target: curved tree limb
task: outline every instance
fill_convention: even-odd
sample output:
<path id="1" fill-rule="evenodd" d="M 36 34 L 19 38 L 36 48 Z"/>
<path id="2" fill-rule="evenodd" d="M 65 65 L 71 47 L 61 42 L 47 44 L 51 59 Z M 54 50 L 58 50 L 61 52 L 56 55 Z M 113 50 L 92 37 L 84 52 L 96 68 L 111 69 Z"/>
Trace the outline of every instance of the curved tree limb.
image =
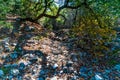
<path id="1" fill-rule="evenodd" d="M 54 18 L 56 18 L 60 16 L 60 14 L 61 10 L 62 10 L 66 8 L 71 9 L 78 9 L 80 7 L 84 5 L 86 5 L 86 0 L 84 0 L 84 2 L 76 6 L 70 6 L 68 5 L 69 1 L 70 0 L 66 0 L 63 6 L 59 7 L 58 11 L 57 11 L 56 15 L 50 15 L 45 13 L 46 10 L 43 10 L 45 11 L 41 14 L 35 19 L 34 20 L 36 21 L 43 17 Z M 47 9 L 47 6 L 45 6 L 45 9 Z"/>
<path id="2" fill-rule="evenodd" d="M 38 23 L 37 21 L 43 17 L 53 18 L 57 18 L 57 17 L 61 16 L 60 12 L 64 9 L 67 9 L 65 8 L 70 9 L 77 9 L 82 6 L 84 5 L 85 6 L 87 1 L 85 0 L 83 1 L 85 2 L 83 2 L 78 5 L 74 6 L 70 6 L 69 4 L 70 0 L 65 0 L 64 5 L 58 8 L 56 15 L 51 15 L 46 13 L 46 12 L 50 5 L 51 3 L 52 5 L 53 1 L 49 2 L 47 1 L 49 0 L 44 0 L 44 4 L 45 4 L 43 12 L 40 14 L 34 19 L 30 17 L 24 18 L 19 18 L 22 22 L 25 21 L 29 21 L 33 22 Z M 63 17 L 63 14 L 62 16 L 65 20 L 65 17 Z M 35 6 L 36 7 L 38 4 L 35 5 Z"/>

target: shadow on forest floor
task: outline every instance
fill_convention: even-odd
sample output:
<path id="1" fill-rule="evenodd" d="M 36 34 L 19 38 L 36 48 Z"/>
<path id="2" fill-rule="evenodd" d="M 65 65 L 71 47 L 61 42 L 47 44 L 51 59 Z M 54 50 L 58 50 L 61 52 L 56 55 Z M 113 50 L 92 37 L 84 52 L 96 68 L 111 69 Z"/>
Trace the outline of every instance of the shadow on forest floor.
<path id="1" fill-rule="evenodd" d="M 44 80 L 48 79 L 49 80 L 48 77 L 52 79 L 56 75 L 62 78 L 64 78 L 64 80 L 71 80 L 75 75 L 76 77 L 76 78 L 72 80 L 78 80 L 78 79 L 82 80 L 87 79 L 87 80 L 92 78 L 90 77 L 93 77 L 94 73 L 90 73 L 93 75 L 91 76 L 85 75 L 92 71 L 98 72 L 104 70 L 107 66 L 103 58 L 101 61 L 97 61 L 97 59 L 92 58 L 91 55 L 88 54 L 80 51 L 82 50 L 74 46 L 74 44 L 72 40 L 69 42 L 68 37 L 67 40 L 68 42 L 60 40 L 59 38 L 53 37 L 55 38 L 50 38 L 51 42 L 50 42 L 49 46 L 45 45 L 41 45 L 42 41 L 39 46 L 44 48 L 44 50 L 39 49 L 33 49 L 37 46 L 36 45 L 28 45 L 29 44 L 33 43 L 34 40 L 29 43 L 27 42 L 32 39 L 31 38 L 36 36 L 45 34 L 46 31 L 43 30 L 40 34 L 36 34 L 36 32 L 31 32 L 21 31 L 21 34 L 17 36 L 16 35 L 17 32 L 19 34 L 20 29 L 19 29 L 21 25 L 18 24 L 20 23 L 15 23 L 14 26 L 13 30 L 10 36 L 8 33 L 6 36 L 9 35 L 10 39 L 12 40 L 9 40 L 14 42 L 15 39 L 16 43 L 17 43 L 12 52 L 6 56 L 2 65 L 0 65 L 2 67 L 3 67 L 9 64 L 13 66 L 9 67 L 12 68 L 3 71 L 7 71 L 6 75 L 11 75 L 13 75 L 13 79 L 17 79 L 17 76 L 25 78 L 23 79 L 26 80 L 33 80 L 39 78 L 38 80 Z M 19 70 L 19 73 L 13 71 L 14 74 L 11 74 L 10 71 L 15 68 Z M 32 47 L 32 49 L 27 49 L 23 48 L 27 45 L 27 47 L 27 48 Z M 0 31 L 3 32 L 3 36 L 5 33 L 2 28 Z M 43 40 L 47 42 L 44 43 L 49 43 L 48 40 Z M 56 37 L 62 37 L 57 34 L 58 36 Z M 57 51 L 56 48 L 56 43 L 57 45 Z M 62 34 L 63 34 L 63 32 L 59 33 Z M 50 52 L 49 49 L 52 49 Z M 16 64 L 17 64 L 17 66 L 13 65 Z M 40 43 L 38 41 L 38 43 L 37 45 Z M 9 32 L 9 30 L 6 31 Z M 58 58 L 62 57 L 61 58 L 61 59 Z M 55 78 L 56 80 L 58 79 L 56 78 Z M 67 54 L 62 54 L 65 53 Z M 44 51 L 45 49 L 45 53 Z M 81 74 L 80 72 L 81 70 Z M 63 48 L 65 49 L 62 49 Z M 54 51 L 56 52 L 53 52 Z M 60 51 L 62 52 L 59 52 Z M 56 54 L 57 53 L 59 54 Z M 77 53 L 79 54 L 76 54 Z M 92 67 L 92 70 L 91 69 Z"/>
<path id="2" fill-rule="evenodd" d="M 8 54 L 4 60 L 3 64 L 0 66 L 2 67 L 6 65 L 10 64 L 12 65 L 17 63 L 18 66 L 14 68 L 16 68 L 19 69 L 19 73 L 20 71 L 19 75 L 23 77 L 24 76 L 26 75 L 24 74 L 33 74 L 38 72 L 38 76 L 36 77 L 41 77 L 44 79 L 42 80 L 46 80 L 47 77 L 52 77 L 58 74 L 58 72 L 57 70 L 61 71 L 60 70 L 60 68 L 58 69 L 58 65 L 54 65 L 54 62 L 51 66 L 51 64 L 48 65 L 47 58 L 48 55 L 43 52 L 42 51 L 37 49 L 38 50 L 34 49 L 36 50 L 26 50 L 23 48 L 26 44 L 28 40 L 29 40 L 33 37 L 39 35 L 33 32 L 27 32 L 23 31 L 16 39 L 16 32 L 19 33 L 19 31 L 18 32 L 15 30 L 19 30 L 20 27 L 20 24 L 19 26 L 15 23 L 13 30 L 11 34 L 12 35 L 9 35 L 11 40 L 9 40 L 14 42 L 14 40 L 16 40 L 16 44 L 17 43 L 13 51 L 10 51 L 13 53 Z M 20 67 L 23 62 L 21 61 L 20 60 L 26 56 L 28 57 L 29 54 L 29 57 L 32 57 L 27 59 L 29 60 L 25 62 L 31 62 L 27 64 L 29 64 L 29 66 L 25 66 L 27 67 L 23 69 L 23 68 L 21 70 L 21 67 Z M 31 67 L 34 67 L 35 65 L 38 69 L 39 67 L 38 71 L 34 72 L 34 69 Z M 30 71 L 32 68 L 34 73 L 30 72 Z M 9 71 L 8 71 L 9 73 L 5 73 L 8 75 L 11 72 Z M 62 65 L 61 68 L 64 68 L 62 67 L 66 65 Z M 65 69 L 68 71 L 68 70 L 66 67 Z M 15 66 L 11 67 L 13 69 L 14 67 Z M 44 30 L 43 33 L 44 34 L 45 34 Z M 64 72 L 62 73 L 66 73 L 68 72 Z M 22 66 L 23 67 L 25 65 L 25 64 Z M 15 28 L 18 27 L 19 27 L 19 28 Z M 15 35 L 14 33 L 15 31 Z M 42 60 L 39 60 L 40 59 Z M 71 66 L 71 63 L 70 64 Z M 48 75 L 45 75 L 46 74 Z"/>

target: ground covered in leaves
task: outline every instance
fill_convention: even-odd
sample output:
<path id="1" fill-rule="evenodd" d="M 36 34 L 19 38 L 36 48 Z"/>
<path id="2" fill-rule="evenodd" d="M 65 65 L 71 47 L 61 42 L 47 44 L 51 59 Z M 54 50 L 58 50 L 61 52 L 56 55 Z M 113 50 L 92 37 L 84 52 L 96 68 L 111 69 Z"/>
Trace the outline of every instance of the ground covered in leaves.
<path id="1" fill-rule="evenodd" d="M 68 35 L 69 29 L 64 29 L 56 31 L 49 31 L 45 29 L 44 29 L 39 33 L 29 31 L 34 28 L 29 27 L 25 29 L 27 31 L 21 33 L 20 35 L 12 37 L 8 34 L 12 32 L 11 31 L 1 30 L 1 34 L 0 47 L 0 80 L 120 80 L 120 56 L 116 56 L 118 57 L 114 59 L 110 61 L 109 58 L 102 58 L 98 60 L 97 58 L 93 58 L 89 53 L 84 52 L 73 43 L 77 39 L 71 38 L 69 38 Z M 112 49 L 119 47 L 120 49 L 119 36 L 114 43 L 114 47 Z"/>

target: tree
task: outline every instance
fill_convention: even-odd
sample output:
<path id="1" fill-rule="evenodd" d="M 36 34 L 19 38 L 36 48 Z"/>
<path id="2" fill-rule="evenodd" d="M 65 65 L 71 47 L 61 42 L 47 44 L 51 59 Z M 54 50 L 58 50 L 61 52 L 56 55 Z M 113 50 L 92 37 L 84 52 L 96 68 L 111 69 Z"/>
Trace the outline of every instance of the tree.
<path id="1" fill-rule="evenodd" d="M 118 15 L 118 11 L 119 13 L 118 9 L 119 9 L 118 3 L 120 3 L 118 0 L 115 1 L 113 5 L 113 1 L 101 1 L 101 0 L 97 2 L 93 1 L 88 1 L 88 4 L 85 6 L 80 7 L 78 11 L 80 14 L 79 13 L 77 18 L 76 25 L 72 28 L 74 29 L 72 29 L 75 37 L 78 37 L 78 40 L 76 42 L 77 45 L 85 51 L 89 53 L 92 53 L 92 55 L 97 56 L 104 56 L 106 52 L 107 53 L 110 49 L 110 46 L 106 45 L 106 44 L 110 42 L 115 38 L 116 34 L 116 33 L 113 29 L 115 24 L 114 23 L 119 16 Z M 114 7 L 115 10 L 113 10 Z M 111 8 L 112 7 L 112 10 Z"/>
<path id="2" fill-rule="evenodd" d="M 43 17 L 56 18 L 59 16 L 63 16 L 60 12 L 64 9 L 66 8 L 71 9 L 76 9 L 81 6 L 82 6 L 83 4 L 84 6 L 86 1 L 82 2 L 80 0 L 76 1 L 65 0 L 64 5 L 59 7 L 57 7 L 56 2 L 55 4 L 54 0 L 36 0 L 38 1 L 34 0 L 28 0 L 30 1 L 22 0 L 11 0 L 11 2 L 7 0 L 4 2 L 4 0 L 0 3 L 4 4 L 2 3 L 8 4 L 6 3 L 14 3 L 11 5 L 7 4 L 9 5 L 7 8 L 12 8 L 8 10 L 10 11 L 8 12 L 12 12 L 11 13 L 19 15 L 21 18 L 21 20 L 25 21 L 26 20 L 34 22 L 38 21 L 39 19 Z M 69 6 L 71 5 L 73 5 L 68 3 L 75 3 L 75 5 L 73 6 Z M 5 7 L 6 7 L 6 5 L 2 6 Z M 6 10 L 5 8 L 4 12 Z"/>
<path id="3" fill-rule="evenodd" d="M 102 11 L 100 12 L 107 13 L 103 11 L 105 11 L 105 9 L 110 10 L 108 11 L 114 13 L 112 14 L 120 15 L 118 14 L 119 10 L 119 2 L 120 4 L 119 0 L 115 0 L 115 3 L 114 1 L 110 0 L 112 1 L 100 1 L 102 0 L 95 2 L 97 1 L 85 0 L 76 0 L 78 1 L 70 0 L 65 0 L 63 5 L 61 6 L 57 6 L 57 5 L 54 0 L 10 0 L 12 1 L 8 0 L 2 0 L 0 5 L 3 6 L 0 9 L 5 16 L 6 12 L 8 15 L 8 13 L 12 13 L 20 16 L 22 20 L 27 20 L 35 22 L 42 18 L 42 17 L 57 18 L 59 16 L 63 16 L 61 12 L 62 10 L 67 9 L 78 9 L 80 7 L 84 6 L 89 8 L 88 5 L 93 6 L 93 10 L 94 8 L 96 12 Z M 1 16 L 2 17 L 3 17 L 2 13 Z M 114 2 L 114 4 L 112 3 Z M 110 11 L 111 10 L 113 11 Z"/>
<path id="4" fill-rule="evenodd" d="M 70 13 L 74 13 L 75 14 L 74 19 L 72 17 L 74 24 L 74 28 L 72 28 L 73 34 L 74 32 L 75 37 L 79 37 L 79 38 L 76 42 L 76 43 L 89 52 L 94 54 L 97 52 L 103 53 L 104 49 L 107 50 L 107 48 L 105 45 L 105 43 L 111 41 L 113 36 L 115 35 L 115 33 L 113 29 L 114 24 L 114 20 L 118 17 L 120 17 L 119 13 L 120 9 L 120 5 L 119 7 L 120 1 L 118 0 L 114 0 L 116 1 L 111 0 L 107 1 L 108 0 L 100 0 L 96 1 L 92 0 L 65 0 L 62 6 L 58 6 L 55 2 L 54 0 L 10 0 L 12 1 L 6 0 L 2 0 L 0 4 L 2 6 L 0 9 L 2 12 L 0 15 L 0 16 L 3 20 L 6 15 L 9 14 L 20 16 L 19 17 L 20 22 L 29 21 L 37 23 L 39 23 L 40 19 L 47 18 L 48 18 L 52 19 L 53 23 L 56 18 L 61 17 L 65 19 L 67 18 L 68 19 Z M 63 13 L 66 10 L 70 9 L 69 10 L 71 11 L 66 12 L 67 16 Z M 73 11 L 74 8 L 77 11 Z M 49 21 L 51 21 L 51 20 L 47 20 Z M 52 22 L 49 23 L 52 24 Z M 70 18 L 69 19 L 72 21 Z M 4 15 L 4 17 L 2 16 Z M 44 19 L 46 20 L 48 19 Z M 7 5 L 9 6 L 6 6 Z"/>

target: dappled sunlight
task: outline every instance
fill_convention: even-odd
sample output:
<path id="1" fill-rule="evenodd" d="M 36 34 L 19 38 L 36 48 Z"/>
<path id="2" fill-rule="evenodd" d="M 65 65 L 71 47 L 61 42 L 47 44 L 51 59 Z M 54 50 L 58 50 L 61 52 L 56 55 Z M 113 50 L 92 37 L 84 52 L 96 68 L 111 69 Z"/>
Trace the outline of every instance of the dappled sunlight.
<path id="1" fill-rule="evenodd" d="M 120 80 L 120 18 L 119 20 L 120 14 L 120 0 L 99 0 L 95 1 L 91 0 L 0 0 L 0 58 L 0 80 Z"/>

